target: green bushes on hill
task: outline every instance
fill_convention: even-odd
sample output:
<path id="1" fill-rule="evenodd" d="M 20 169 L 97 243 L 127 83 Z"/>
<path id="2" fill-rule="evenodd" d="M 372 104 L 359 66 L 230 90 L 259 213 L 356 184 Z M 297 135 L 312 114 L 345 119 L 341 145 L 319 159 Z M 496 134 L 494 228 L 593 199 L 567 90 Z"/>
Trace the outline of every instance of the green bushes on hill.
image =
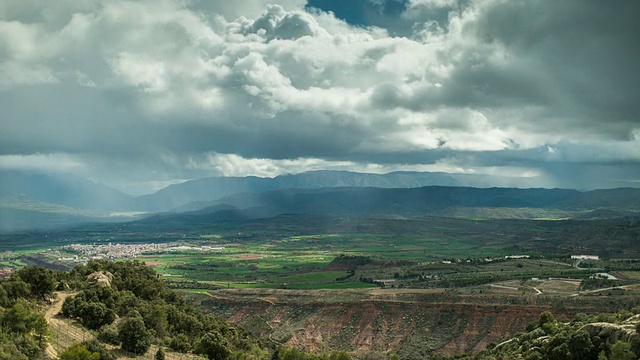
<path id="1" fill-rule="evenodd" d="M 493 346 L 489 349 L 472 356 L 462 357 L 471 360 L 524 359 L 530 360 L 537 359 L 564 360 L 635 360 L 640 352 L 640 335 L 635 330 L 637 325 L 626 322 L 633 314 L 624 310 L 616 314 L 602 314 L 594 316 L 588 316 L 584 314 L 577 314 L 572 322 L 564 323 L 556 321 L 551 313 L 547 311 L 541 313 L 538 322 L 533 323 L 527 328 L 527 332 Z"/>
<path id="2" fill-rule="evenodd" d="M 47 344 L 48 327 L 43 315 L 38 312 L 34 303 L 25 299 L 19 298 L 9 307 L 0 310 L 0 359 L 30 359 L 38 357 L 44 350 Z"/>
<path id="3" fill-rule="evenodd" d="M 205 313 L 189 304 L 175 292 L 167 288 L 152 269 L 137 261 L 125 262 L 90 261 L 87 265 L 78 265 L 69 272 L 49 270 L 35 266 L 17 270 L 10 280 L 0 281 L 0 359 L 28 359 L 41 358 L 47 343 L 48 327 L 45 318 L 37 309 L 57 289 L 75 288 L 77 295 L 66 298 L 60 314 L 79 321 L 82 326 L 95 331 L 98 339 L 73 345 L 59 354 L 60 359 L 82 359 L 113 360 L 113 357 L 99 341 L 117 345 L 133 355 L 146 354 L 152 343 L 183 353 L 194 353 L 218 360 L 234 359 L 245 360 L 271 359 L 294 360 L 349 360 L 349 355 L 343 352 L 325 352 L 318 354 L 281 347 L 277 349 L 260 341 L 242 329 Z"/>
<path id="4" fill-rule="evenodd" d="M 64 316 L 77 319 L 83 326 L 97 331 L 99 340 L 109 343 L 119 345 L 128 352 L 139 355 L 146 353 L 152 343 L 167 347 L 180 353 L 194 353 L 203 355 L 210 359 L 269 359 L 277 354 L 289 354 L 286 359 L 340 360 L 349 358 L 347 354 L 339 353 L 329 353 L 317 356 L 309 353 L 283 348 L 277 352 L 242 329 L 205 313 L 188 304 L 175 292 L 167 288 L 152 269 L 137 261 L 125 262 L 90 261 L 86 266 L 78 265 L 71 272 L 73 278 L 85 279 L 75 284 L 82 290 L 77 295 L 66 299 L 61 311 Z"/>

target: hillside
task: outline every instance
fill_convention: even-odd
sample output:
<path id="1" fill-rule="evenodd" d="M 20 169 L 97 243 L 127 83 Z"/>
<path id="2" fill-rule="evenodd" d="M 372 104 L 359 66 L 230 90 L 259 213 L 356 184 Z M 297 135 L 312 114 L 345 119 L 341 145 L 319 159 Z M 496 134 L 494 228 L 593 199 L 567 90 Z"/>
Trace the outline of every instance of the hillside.
<path id="1" fill-rule="evenodd" d="M 242 194 L 219 199 L 217 203 L 230 205 L 241 209 L 258 206 L 271 207 L 280 213 L 345 213 L 394 214 L 428 214 L 451 207 L 475 207 L 552 208 L 578 196 L 579 192 L 571 190 L 548 189 L 475 188 L 430 186 L 417 188 L 397 189 L 343 187 L 308 190 L 304 189 L 299 190 L 289 189 L 257 194 Z"/>
<path id="2" fill-rule="evenodd" d="M 0 192 L 0 232 L 12 232 L 30 230 L 48 230 L 66 228 L 88 223 L 99 222 L 109 222 L 128 221 L 136 219 L 138 214 L 132 213 L 115 213 L 107 211 L 77 208 L 33 199 L 25 195 L 15 195 L 5 192 Z"/>
<path id="3" fill-rule="evenodd" d="M 40 359 L 44 358 L 110 360 L 132 357 L 150 359 L 161 348 L 168 353 L 163 358 L 176 359 L 185 357 L 215 359 L 264 359 L 349 360 L 347 353 L 327 352 L 317 355 L 260 341 L 241 328 L 193 307 L 175 292 L 166 288 L 153 270 L 139 262 L 118 262 L 92 261 L 87 265 L 78 265 L 70 272 L 48 270 L 37 266 L 30 266 L 16 271 L 9 280 L 0 280 L 0 321 L 3 331 L 0 341 L 0 359 Z M 75 292 L 55 292 L 73 288 Z"/>
<path id="4" fill-rule="evenodd" d="M 220 220 L 246 220 L 271 217 L 283 214 L 361 214 L 391 216 L 441 216 L 476 219 L 603 219 L 639 217 L 640 189 L 624 188 L 583 192 L 563 189 L 480 188 L 456 186 L 433 186 L 440 183 L 458 185 L 462 183 L 445 174 L 400 172 L 381 175 L 333 171 L 320 171 L 270 178 L 248 177 L 227 177 L 200 179 L 170 186 L 153 194 L 136 198 L 76 176 L 34 172 L 2 170 L 0 174 L 0 232 L 66 227 L 93 221 L 128 221 L 132 218 L 124 212 L 156 212 L 160 218 L 170 219 L 178 214 L 181 218 L 195 221 Z"/>
<path id="5" fill-rule="evenodd" d="M 491 293 L 491 287 L 485 286 L 484 294 L 459 293 L 442 289 L 395 289 L 338 291 L 244 290 L 221 290 L 207 293 L 211 298 L 201 298 L 201 306 L 230 321 L 240 324 L 257 336 L 270 339 L 291 346 L 313 349 L 320 349 L 326 346 L 351 352 L 359 358 L 373 357 L 373 353 L 396 353 L 403 359 L 422 359 L 455 356 L 466 353 L 483 354 L 485 349 L 523 332 L 537 319 L 543 310 L 552 310 L 558 318 L 574 318 L 575 313 L 590 313 L 618 309 L 622 306 L 613 300 L 582 297 L 561 298 L 554 296 L 537 296 L 533 293 L 528 296 L 509 291 Z M 476 359 L 487 359 L 480 356 Z"/>
<path id="6" fill-rule="evenodd" d="M 392 189 L 361 187 L 354 187 L 311 189 L 287 189 L 257 193 L 246 193 L 233 195 L 211 202 L 195 202 L 160 216 L 168 219 L 176 213 L 181 213 L 181 217 L 202 217 L 208 214 L 213 220 L 223 211 L 233 210 L 239 219 L 263 218 L 283 214 L 362 214 L 392 216 L 396 215 L 409 216 L 441 216 L 467 218 L 506 219 L 567 219 L 571 218 L 584 219 L 632 218 L 640 216 L 637 211 L 640 189 L 622 189 L 598 190 L 596 196 L 591 192 L 582 193 L 574 190 L 550 189 L 478 188 L 429 186 L 420 188 Z M 606 195 L 612 193 L 612 199 Z"/>
<path id="7" fill-rule="evenodd" d="M 541 313 L 537 320 L 529 325 L 526 332 L 500 342 L 491 344 L 490 348 L 475 355 L 460 358 L 471 360 L 494 359 L 548 359 L 613 360 L 634 360 L 640 353 L 640 317 L 637 313 L 639 309 L 634 307 L 634 313 L 626 310 L 621 311 L 616 314 L 604 313 L 593 316 L 578 314 L 569 322 L 557 321 L 552 313 L 548 312 Z"/>
<path id="8" fill-rule="evenodd" d="M 180 184 L 172 185 L 155 193 L 137 198 L 139 209 L 149 211 L 164 211 L 180 207 L 192 202 L 205 202 L 212 201 L 231 195 L 243 193 L 256 193 L 286 189 L 314 189 L 344 187 L 405 188 L 414 188 L 428 186 L 508 186 L 513 182 L 510 178 L 491 177 L 491 182 L 479 175 L 450 174 L 442 173 L 420 172 L 395 172 L 384 174 L 359 173 L 344 171 L 311 171 L 306 173 L 281 175 L 274 178 L 246 177 L 215 177 L 188 181 Z"/>
<path id="9" fill-rule="evenodd" d="M 127 210 L 133 207 L 133 197 L 119 191 L 78 176 L 53 172 L 47 173 L 32 171 L 8 170 L 0 170 L 0 192 L 11 194 L 15 196 L 25 196 L 39 201 L 61 205 L 74 208 L 96 210 Z"/>

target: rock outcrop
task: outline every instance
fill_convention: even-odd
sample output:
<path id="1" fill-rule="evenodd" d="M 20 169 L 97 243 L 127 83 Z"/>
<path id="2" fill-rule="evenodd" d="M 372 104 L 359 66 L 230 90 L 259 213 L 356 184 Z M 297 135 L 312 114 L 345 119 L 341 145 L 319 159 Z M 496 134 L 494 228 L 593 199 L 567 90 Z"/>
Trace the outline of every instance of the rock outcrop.
<path id="1" fill-rule="evenodd" d="M 87 280 L 88 279 L 90 283 L 92 283 L 103 286 L 111 287 L 111 284 L 113 280 L 114 276 L 113 274 L 107 271 L 99 271 L 91 274 L 87 276 Z"/>

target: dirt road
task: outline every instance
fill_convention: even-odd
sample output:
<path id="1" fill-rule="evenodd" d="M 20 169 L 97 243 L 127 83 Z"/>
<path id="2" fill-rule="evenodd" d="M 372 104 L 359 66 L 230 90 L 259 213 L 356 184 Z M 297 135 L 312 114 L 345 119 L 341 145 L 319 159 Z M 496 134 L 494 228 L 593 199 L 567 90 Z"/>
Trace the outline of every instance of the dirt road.
<path id="1" fill-rule="evenodd" d="M 61 321 L 62 320 L 54 318 L 60 311 L 65 299 L 71 296 L 75 295 L 75 293 L 57 292 L 55 294 L 57 298 L 53 304 L 45 311 L 44 316 L 51 329 L 55 325 L 60 325 Z M 45 351 L 47 355 L 51 358 L 56 359 L 58 354 L 56 350 L 50 341 Z"/>

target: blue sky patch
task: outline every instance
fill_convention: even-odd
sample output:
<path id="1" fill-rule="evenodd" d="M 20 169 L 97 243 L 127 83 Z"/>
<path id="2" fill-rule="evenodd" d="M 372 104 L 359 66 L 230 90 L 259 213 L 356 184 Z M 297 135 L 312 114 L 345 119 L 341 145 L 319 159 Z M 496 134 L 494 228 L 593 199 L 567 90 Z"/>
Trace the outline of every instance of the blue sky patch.
<path id="1" fill-rule="evenodd" d="M 306 8 L 316 8 L 325 11 L 329 11 L 334 12 L 335 16 L 353 25 L 360 26 L 376 26 L 386 28 L 405 11 L 409 0 L 352 0 L 348 1 L 330 0 L 309 0 Z"/>

